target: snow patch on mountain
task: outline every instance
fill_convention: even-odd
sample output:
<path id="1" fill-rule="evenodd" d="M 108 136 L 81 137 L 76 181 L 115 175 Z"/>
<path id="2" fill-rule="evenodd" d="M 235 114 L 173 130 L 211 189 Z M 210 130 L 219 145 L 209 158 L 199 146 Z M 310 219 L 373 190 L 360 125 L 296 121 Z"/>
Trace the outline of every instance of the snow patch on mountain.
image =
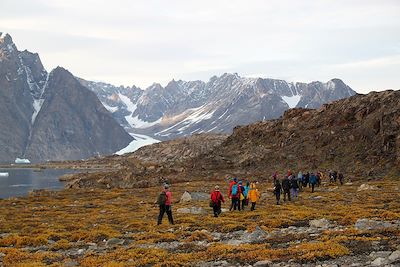
<path id="1" fill-rule="evenodd" d="M 157 120 L 153 122 L 147 122 L 140 119 L 139 120 L 139 116 L 132 117 L 131 115 L 127 115 L 129 116 L 125 116 L 125 118 L 127 121 L 131 126 L 132 127 L 141 129 L 146 128 L 148 128 L 155 125 L 160 123 L 162 120 L 162 118 L 160 118 Z"/>
<path id="2" fill-rule="evenodd" d="M 42 105 L 44 101 L 44 99 L 34 99 L 33 106 L 34 110 L 34 114 L 33 112 L 31 120 L 32 125 L 33 125 L 38 114 L 41 109 Z"/>
<path id="3" fill-rule="evenodd" d="M 208 106 L 204 105 L 197 108 L 191 109 L 188 110 L 194 111 L 193 113 L 183 120 L 184 122 L 187 121 L 192 123 L 197 122 L 204 120 L 210 119 L 215 111 L 214 110 L 210 111 L 209 111 L 205 108 Z"/>
<path id="4" fill-rule="evenodd" d="M 118 93 L 118 95 L 120 99 L 124 104 L 129 112 L 132 114 L 136 110 L 137 106 L 137 105 L 132 102 L 129 97 L 126 96 L 120 93 Z"/>
<path id="5" fill-rule="evenodd" d="M 135 138 L 129 145 L 122 149 L 116 152 L 115 153 L 115 154 L 120 155 L 133 152 L 144 146 L 149 145 L 160 142 L 160 140 L 155 139 L 148 136 L 139 134 L 135 134 L 131 133 L 130 135 Z"/>
<path id="6" fill-rule="evenodd" d="M 215 111 L 216 110 L 210 110 L 210 108 L 207 108 L 207 105 L 202 105 L 202 106 L 195 108 L 191 108 L 176 116 L 174 117 L 180 118 L 178 117 L 184 118 L 184 119 L 173 125 L 155 134 L 155 135 L 162 136 L 167 136 L 170 134 L 164 134 L 172 129 L 180 127 L 177 131 L 177 132 L 181 133 L 183 132 L 193 124 L 195 124 L 201 122 L 201 121 L 211 119 Z"/>
<path id="7" fill-rule="evenodd" d="M 301 98 L 301 95 L 295 95 L 291 96 L 282 96 L 282 99 L 288 104 L 289 108 L 293 108 L 296 107 L 299 102 Z"/>
<path id="8" fill-rule="evenodd" d="M 105 103 L 102 102 L 103 106 L 110 112 L 113 113 L 117 111 L 118 111 L 118 107 L 114 107 L 110 106 Z"/>

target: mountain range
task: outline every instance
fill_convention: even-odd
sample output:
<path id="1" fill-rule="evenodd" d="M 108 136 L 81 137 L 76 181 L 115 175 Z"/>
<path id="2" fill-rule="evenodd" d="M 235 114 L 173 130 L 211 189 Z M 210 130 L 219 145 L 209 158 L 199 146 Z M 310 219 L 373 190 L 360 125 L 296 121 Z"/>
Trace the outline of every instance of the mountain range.
<path id="1" fill-rule="evenodd" d="M 9 34 L 0 33 L 0 126 L 0 162 L 12 162 L 16 157 L 29 159 L 34 162 L 38 161 L 80 159 L 101 155 L 128 152 L 145 144 L 203 133 L 228 134 L 237 126 L 280 117 L 287 109 L 296 107 L 315 108 L 331 101 L 351 96 L 356 93 L 340 79 L 333 79 L 327 82 L 291 83 L 283 80 L 241 77 L 237 73 L 211 77 L 208 82 L 172 80 L 164 87 L 156 82 L 144 90 L 136 86 L 126 87 L 91 81 L 76 77 L 64 68 L 58 67 L 48 73 L 42 65 L 39 55 L 26 50 L 19 51 Z"/>
<path id="2" fill-rule="evenodd" d="M 128 145 L 133 138 L 121 127 L 104 107 L 93 92 L 80 84 L 71 73 L 61 67 L 57 67 L 49 73 L 45 70 L 37 53 L 32 53 L 26 50 L 19 52 L 11 37 L 7 34 L 0 33 L 0 158 L 0 162 L 13 162 L 16 157 L 28 158 L 33 162 L 53 160 L 80 159 L 99 155 L 110 154 Z"/>
<path id="3" fill-rule="evenodd" d="M 214 75 L 208 82 L 198 81 L 192 81 L 172 80 L 164 87 L 156 83 L 144 90 L 135 86 L 129 87 L 118 87 L 105 83 L 88 81 L 80 79 L 81 83 L 95 92 L 103 104 L 113 115 L 116 120 L 129 131 L 148 135 L 160 140 L 167 140 L 199 133 L 231 133 L 233 128 L 238 125 L 246 125 L 258 121 L 279 118 L 287 109 L 296 107 L 311 108 L 317 108 L 326 103 L 351 96 L 357 93 L 339 79 L 333 79 L 325 83 L 320 82 L 302 83 L 290 83 L 283 80 L 241 77 L 237 73 L 232 74 L 226 73 L 218 77 Z"/>

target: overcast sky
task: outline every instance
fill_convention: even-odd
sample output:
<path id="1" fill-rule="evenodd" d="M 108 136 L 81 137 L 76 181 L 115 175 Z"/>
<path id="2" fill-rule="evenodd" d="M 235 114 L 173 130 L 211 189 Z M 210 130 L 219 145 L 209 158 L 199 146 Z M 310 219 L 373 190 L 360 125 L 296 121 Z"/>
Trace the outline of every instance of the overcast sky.
<path id="1" fill-rule="evenodd" d="M 157 81 L 164 85 L 173 78 L 187 80 L 199 79 L 206 81 L 213 75 L 220 75 L 225 72 L 236 72 L 243 76 L 277 78 L 292 81 L 310 82 L 316 80 L 326 81 L 332 78 L 340 78 L 358 92 L 388 89 L 400 89 L 400 0 L 318 0 L 259 0 L 238 1 L 234 0 L 203 0 L 199 1 L 179 0 L 142 0 L 112 0 L 0 0 L 0 31 L 5 31 L 11 35 L 19 50 L 27 49 L 33 52 L 38 52 L 46 69 L 50 70 L 58 65 L 69 69 L 74 75 L 91 80 L 103 81 L 118 85 L 135 85 L 145 88 Z"/>

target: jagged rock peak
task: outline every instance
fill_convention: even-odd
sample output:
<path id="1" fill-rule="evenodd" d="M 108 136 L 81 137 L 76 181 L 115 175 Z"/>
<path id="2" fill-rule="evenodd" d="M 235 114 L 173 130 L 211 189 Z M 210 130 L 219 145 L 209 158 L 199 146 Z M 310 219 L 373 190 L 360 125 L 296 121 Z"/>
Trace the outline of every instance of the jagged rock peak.
<path id="1" fill-rule="evenodd" d="M 5 33 L 0 33 L 0 51 L 6 51 L 11 54 L 16 52 L 18 51 L 16 46 L 13 42 L 12 38 L 9 34 Z"/>

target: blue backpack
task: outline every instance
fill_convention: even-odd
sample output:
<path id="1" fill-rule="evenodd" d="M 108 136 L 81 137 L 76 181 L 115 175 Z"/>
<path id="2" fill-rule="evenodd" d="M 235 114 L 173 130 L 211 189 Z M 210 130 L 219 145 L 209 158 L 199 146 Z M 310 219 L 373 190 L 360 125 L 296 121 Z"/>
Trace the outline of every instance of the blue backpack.
<path id="1" fill-rule="evenodd" d="M 234 184 L 232 187 L 232 191 L 231 194 L 232 196 L 236 196 L 238 193 L 238 184 Z"/>
<path id="2" fill-rule="evenodd" d="M 244 186 L 244 190 L 242 191 L 245 198 L 247 198 L 249 190 L 249 186 Z"/>

